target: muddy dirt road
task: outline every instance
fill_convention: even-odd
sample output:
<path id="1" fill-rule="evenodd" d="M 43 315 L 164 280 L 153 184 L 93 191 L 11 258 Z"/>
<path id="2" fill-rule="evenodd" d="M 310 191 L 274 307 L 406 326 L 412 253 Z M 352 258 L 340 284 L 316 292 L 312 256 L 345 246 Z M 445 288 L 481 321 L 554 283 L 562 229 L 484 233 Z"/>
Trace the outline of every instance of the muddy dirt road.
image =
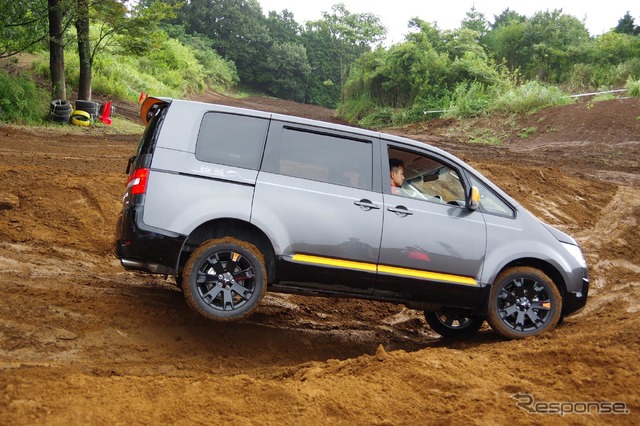
<path id="1" fill-rule="evenodd" d="M 0 425 L 128 424 L 343 424 L 382 425 L 423 424 L 640 424 L 640 140 L 640 100 L 627 99 L 562 107 L 518 119 L 520 128 L 537 127 L 535 134 L 524 141 L 516 137 L 500 146 L 472 145 L 447 136 L 447 122 L 389 130 L 444 147 L 469 161 L 542 219 L 572 234 L 581 242 L 590 266 L 592 290 L 587 308 L 549 334 L 522 341 L 503 341 L 485 325 L 478 335 L 466 341 L 444 341 L 428 330 L 420 314 L 396 305 L 269 294 L 260 310 L 246 321 L 230 324 L 208 323 L 189 310 L 172 279 L 126 273 L 109 251 L 125 178 L 126 159 L 134 153 L 139 135 L 111 136 L 96 128 L 85 131 L 0 127 Z M 537 415 L 517 407 L 527 393 L 538 402 L 619 402 L 627 414 L 599 414 L 592 405 L 591 414 Z M 329 111 L 255 99 L 234 103 L 331 120 Z M 563 407 L 580 411 L 585 407 L 578 404 Z"/>

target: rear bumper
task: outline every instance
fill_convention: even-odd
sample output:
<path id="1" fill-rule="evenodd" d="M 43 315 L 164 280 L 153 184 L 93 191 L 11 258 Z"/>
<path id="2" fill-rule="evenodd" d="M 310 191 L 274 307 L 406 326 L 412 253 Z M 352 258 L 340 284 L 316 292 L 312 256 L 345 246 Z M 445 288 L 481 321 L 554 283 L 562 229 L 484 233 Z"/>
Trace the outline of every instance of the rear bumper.
<path id="1" fill-rule="evenodd" d="M 581 311 L 586 305 L 589 289 L 589 281 L 586 277 L 582 279 L 582 287 L 579 291 L 573 292 L 567 292 L 564 296 L 563 303 L 563 307 L 562 311 L 564 316 L 569 316 L 577 313 Z"/>
<path id="2" fill-rule="evenodd" d="M 125 269 L 159 274 L 174 275 L 179 256 L 187 236 L 147 226 L 142 221 L 144 205 L 139 204 L 124 208 L 117 222 L 114 252 Z"/>

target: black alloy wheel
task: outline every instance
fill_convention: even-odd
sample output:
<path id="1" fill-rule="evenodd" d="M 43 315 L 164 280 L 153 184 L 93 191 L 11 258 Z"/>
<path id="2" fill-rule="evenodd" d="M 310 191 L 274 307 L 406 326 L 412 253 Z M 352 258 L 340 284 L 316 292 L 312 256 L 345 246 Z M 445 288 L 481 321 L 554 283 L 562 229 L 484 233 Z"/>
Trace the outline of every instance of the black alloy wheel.
<path id="1" fill-rule="evenodd" d="M 262 254 L 250 243 L 227 237 L 222 239 L 210 240 L 201 245 L 191 256 L 185 266 L 182 288 L 186 299 L 190 306 L 207 318 L 222 321 L 229 321 L 243 318 L 251 314 L 258 306 L 266 291 L 266 271 Z"/>
<path id="2" fill-rule="evenodd" d="M 556 285 L 541 271 L 528 267 L 517 267 L 508 270 L 499 275 L 491 291 L 488 321 L 493 329 L 505 337 L 512 339 L 534 336 L 553 329 L 559 323 L 562 307 L 562 298 Z"/>
<path id="3" fill-rule="evenodd" d="M 424 311 L 426 321 L 432 330 L 445 338 L 467 337 L 472 335 L 478 331 L 484 322 L 484 318 L 468 314 L 455 312 L 438 312 Z"/>

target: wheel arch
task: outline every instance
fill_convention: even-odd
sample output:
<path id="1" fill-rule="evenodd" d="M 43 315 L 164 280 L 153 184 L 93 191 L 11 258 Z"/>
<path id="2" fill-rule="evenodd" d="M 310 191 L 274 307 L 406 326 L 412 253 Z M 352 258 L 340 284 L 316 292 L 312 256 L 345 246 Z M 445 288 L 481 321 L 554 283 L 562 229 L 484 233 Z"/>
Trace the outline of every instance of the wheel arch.
<path id="1" fill-rule="evenodd" d="M 222 218 L 209 221 L 202 224 L 197 227 L 189 234 L 182 247 L 178 260 L 176 270 L 180 275 L 184 267 L 192 252 L 204 242 L 211 239 L 230 237 L 236 238 L 254 244 L 263 255 L 267 272 L 267 282 L 270 283 L 275 279 L 275 272 L 276 258 L 274 248 L 269 239 L 264 232 L 254 225 L 243 220 L 230 218 Z"/>
<path id="2" fill-rule="evenodd" d="M 563 299 L 567 290 L 565 279 L 559 270 L 552 264 L 544 260 L 528 257 L 530 258 L 521 258 L 513 260 L 508 263 L 501 268 L 492 279 L 492 284 L 498 276 L 510 268 L 522 266 L 535 268 L 541 271 L 551 279 L 558 289 Z"/>

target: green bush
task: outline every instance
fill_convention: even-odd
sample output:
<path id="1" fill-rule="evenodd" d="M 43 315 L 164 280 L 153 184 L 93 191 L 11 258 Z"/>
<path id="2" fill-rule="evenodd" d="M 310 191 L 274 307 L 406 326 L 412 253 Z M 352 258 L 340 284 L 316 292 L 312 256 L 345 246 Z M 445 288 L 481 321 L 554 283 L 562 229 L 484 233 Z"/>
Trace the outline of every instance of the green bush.
<path id="1" fill-rule="evenodd" d="M 30 76 L 23 73 L 15 75 L 9 75 L 5 70 L 0 70 L 0 107 L 3 109 L 0 113 L 0 121 L 21 124 L 39 124 L 43 122 L 49 110 L 49 95 L 43 90 L 38 88 Z"/>
<path id="2" fill-rule="evenodd" d="M 357 98 L 353 98 L 346 102 L 340 104 L 337 111 L 338 115 L 350 122 L 353 123 L 359 122 L 369 115 L 374 113 L 377 109 L 376 105 L 366 96 L 364 95 Z"/>
<path id="3" fill-rule="evenodd" d="M 640 80 L 636 80 L 629 78 L 627 81 L 625 88 L 626 87 L 628 91 L 628 95 L 632 97 L 640 97 Z"/>
<path id="4" fill-rule="evenodd" d="M 453 93 L 449 109 L 444 116 L 461 118 L 466 117 L 472 117 L 485 110 L 490 101 L 490 98 L 484 85 L 478 82 L 469 83 L 465 81 L 457 85 Z"/>
<path id="5" fill-rule="evenodd" d="M 537 81 L 530 81 L 522 85 L 502 91 L 489 104 L 487 109 L 491 111 L 507 113 L 520 112 L 533 112 L 546 107 L 569 104 L 574 102 L 572 98 L 568 97 L 561 89 L 555 86 L 545 85 Z"/>

